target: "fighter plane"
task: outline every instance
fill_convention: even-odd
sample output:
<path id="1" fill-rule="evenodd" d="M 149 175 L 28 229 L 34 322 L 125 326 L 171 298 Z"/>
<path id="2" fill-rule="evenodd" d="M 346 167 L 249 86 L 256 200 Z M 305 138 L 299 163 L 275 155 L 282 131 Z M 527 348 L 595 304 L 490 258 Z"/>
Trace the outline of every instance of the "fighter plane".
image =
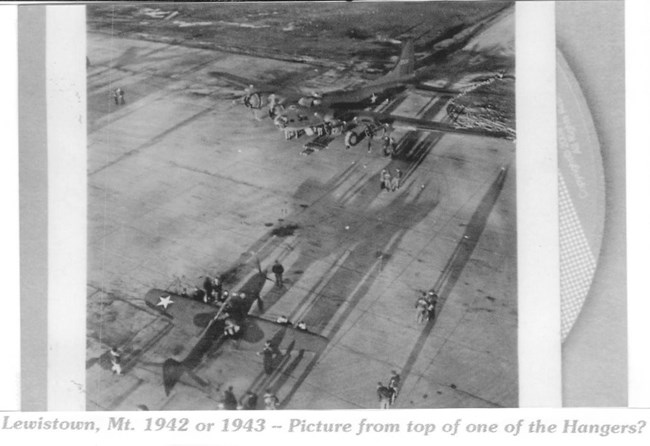
<path id="1" fill-rule="evenodd" d="M 196 337 L 197 341 L 185 358 L 180 360 L 169 358 L 162 365 L 165 394 L 169 395 L 172 389 L 186 372 L 202 385 L 208 385 L 192 372 L 202 361 L 208 351 L 213 351 L 232 339 L 240 350 L 259 350 L 266 340 L 271 340 L 269 344 L 278 355 L 280 362 L 274 366 L 282 366 L 282 357 L 288 358 L 292 351 L 298 351 L 302 355 L 303 351 L 320 352 L 327 344 L 327 339 L 304 329 L 298 329 L 286 320 L 282 323 L 263 319 L 248 314 L 249 309 L 258 296 L 234 294 L 219 307 L 193 298 L 159 289 L 151 289 L 144 297 L 145 303 L 182 330 Z"/>
<path id="2" fill-rule="evenodd" d="M 345 134 L 346 147 L 355 146 L 366 137 L 374 137 L 379 129 L 384 129 L 384 136 L 390 136 L 390 132 L 395 129 L 466 134 L 510 139 L 514 139 L 514 132 L 496 127 L 489 129 L 470 128 L 456 125 L 450 122 L 439 122 L 391 114 L 382 111 L 382 106 L 412 88 L 440 95 L 460 95 L 462 91 L 436 87 L 425 84 L 431 72 L 426 68 L 415 71 L 414 42 L 409 40 L 403 46 L 401 54 L 395 67 L 385 75 L 360 87 L 319 94 L 304 95 L 294 89 L 287 90 L 283 93 L 273 91 L 273 87 L 256 88 L 250 84 L 241 100 L 245 106 L 255 111 L 266 108 L 275 125 L 284 132 L 287 139 L 299 138 L 304 135 L 314 136 L 318 138 Z"/>

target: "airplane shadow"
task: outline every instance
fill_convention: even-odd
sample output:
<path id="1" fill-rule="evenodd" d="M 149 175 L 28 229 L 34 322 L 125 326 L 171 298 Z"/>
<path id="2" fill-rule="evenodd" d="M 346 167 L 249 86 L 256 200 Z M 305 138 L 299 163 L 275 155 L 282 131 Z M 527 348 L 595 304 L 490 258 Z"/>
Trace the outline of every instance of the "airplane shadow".
<path id="1" fill-rule="evenodd" d="M 221 275 L 225 288 L 232 288 L 240 279 L 257 270 L 238 290 L 247 294 L 241 311 L 249 311 L 257 301 L 260 315 L 268 312 L 291 288 L 291 283 L 316 262 L 330 256 L 329 270 L 320 273 L 320 279 L 303 294 L 288 317 L 292 320 L 298 317 L 305 322 L 312 332 L 319 333 L 326 329 L 328 338 L 333 338 L 347 321 L 352 311 L 367 294 L 382 272 L 385 262 L 390 260 L 406 234 L 438 205 L 437 199 L 424 198 L 425 188 L 411 191 L 407 186 L 394 193 L 386 205 L 376 206 L 376 199 L 385 192 L 379 187 L 379 172 L 369 173 L 357 164 L 348 167 L 338 175 L 325 183 L 310 179 L 300 185 L 294 195 L 294 211 L 282 219 L 262 237 L 252 244 L 233 266 Z M 431 134 L 421 140 L 412 134 L 400 142 L 397 155 L 388 166 L 413 173 L 440 140 L 442 135 Z M 253 390 L 272 384 L 273 390 L 278 391 L 306 358 L 303 351 L 290 360 L 286 357 L 269 377 L 261 370 L 251 386 Z M 283 259 L 296 250 L 299 254 L 285 273 L 288 284 L 281 288 L 273 286 L 264 296 L 260 295 L 268 278 L 261 264 L 270 265 L 274 259 Z M 326 341 L 322 346 L 318 346 L 284 397 L 281 405 L 285 408 L 320 359 L 327 345 Z M 252 326 L 248 335 L 251 342 L 261 341 L 264 335 L 263 331 Z M 339 227 L 344 221 L 356 230 L 348 232 Z M 438 108 L 427 111 L 432 114 L 439 112 Z M 346 311 L 338 311 L 345 303 Z M 201 352 L 198 344 L 195 351 Z"/>
<path id="2" fill-rule="evenodd" d="M 479 240 L 486 225 L 487 220 L 502 190 L 507 173 L 507 168 L 500 171 L 496 178 L 484 195 L 479 205 L 474 212 L 468 224 L 462 237 L 455 248 L 440 276 L 431 288 L 438 291 L 438 299 L 434 318 L 430 319 L 423 329 L 411 350 L 407 359 L 401 370 L 403 383 L 411 373 L 412 369 L 422 350 L 427 339 L 435 325 L 437 319 L 442 310 L 447 299 L 459 279 L 473 252 Z"/>

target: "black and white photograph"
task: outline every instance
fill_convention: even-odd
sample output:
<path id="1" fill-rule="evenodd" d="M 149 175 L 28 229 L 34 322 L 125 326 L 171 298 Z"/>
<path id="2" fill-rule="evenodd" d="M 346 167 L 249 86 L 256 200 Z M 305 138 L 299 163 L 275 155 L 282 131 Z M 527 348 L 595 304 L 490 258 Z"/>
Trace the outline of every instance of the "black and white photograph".
<path id="1" fill-rule="evenodd" d="M 394 409 L 519 407 L 515 85 L 515 2 L 346 2 L 248 3 L 227 2 L 209 4 L 91 4 L 86 6 L 87 184 L 86 410 L 94 411 L 257 409 Z"/>
<path id="2" fill-rule="evenodd" d="M 352 1 L 323 2 L 183 1 L 0 4 L 0 84 L 5 92 L 0 107 L 3 295 L 0 329 L 4 355 L 0 375 L 0 443 L 137 444 L 294 443 L 320 445 L 334 442 L 431 444 L 590 443 L 646 445 L 650 434 L 646 261 L 648 238 L 647 84 L 650 7 L 642 1 Z"/>

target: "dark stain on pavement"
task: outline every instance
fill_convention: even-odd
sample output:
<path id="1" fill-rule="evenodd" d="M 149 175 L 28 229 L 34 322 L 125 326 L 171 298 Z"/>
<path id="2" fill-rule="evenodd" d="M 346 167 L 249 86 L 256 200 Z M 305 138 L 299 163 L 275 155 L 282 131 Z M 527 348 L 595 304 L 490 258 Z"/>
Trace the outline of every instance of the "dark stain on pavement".
<path id="1" fill-rule="evenodd" d="M 295 224 L 290 224 L 288 225 L 282 226 L 275 229 L 271 232 L 272 237 L 273 236 L 282 237 L 287 237 L 292 236 L 294 235 L 296 230 L 299 229 L 299 226 Z"/>
<path id="2" fill-rule="evenodd" d="M 225 272 L 220 275 L 220 277 L 223 283 L 226 284 L 236 283 L 241 272 L 245 265 L 239 264 L 232 267 Z"/>

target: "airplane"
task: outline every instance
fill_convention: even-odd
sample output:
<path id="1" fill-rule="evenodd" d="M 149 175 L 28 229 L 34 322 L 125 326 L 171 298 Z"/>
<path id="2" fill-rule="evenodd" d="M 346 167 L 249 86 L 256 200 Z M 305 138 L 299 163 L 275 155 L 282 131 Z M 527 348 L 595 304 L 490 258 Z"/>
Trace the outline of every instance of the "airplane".
<path id="1" fill-rule="evenodd" d="M 253 303 L 260 298 L 252 294 L 243 296 L 238 293 L 234 293 L 218 307 L 192 297 L 154 288 L 148 291 L 144 298 L 146 305 L 184 331 L 196 337 L 197 341 L 184 359 L 168 358 L 162 365 L 164 390 L 167 396 L 186 372 L 202 386 L 208 384 L 192 372 L 199 366 L 208 352 L 219 348 L 231 338 L 240 350 L 260 350 L 264 340 L 269 341 L 269 345 L 280 357 L 288 358 L 292 351 L 304 352 L 309 351 L 316 353 L 323 350 L 328 342 L 326 338 L 307 330 L 295 327 L 288 321 L 271 321 L 247 314 Z"/>
<path id="2" fill-rule="evenodd" d="M 250 83 L 245 90 L 245 95 L 240 99 L 246 107 L 252 110 L 257 118 L 256 111 L 266 108 L 276 127 L 284 132 L 286 139 L 300 138 L 304 135 L 316 136 L 315 140 L 344 134 L 346 148 L 357 145 L 366 137 L 373 137 L 382 129 L 384 137 L 390 137 L 390 132 L 397 128 L 413 131 L 452 133 L 502 138 L 513 140 L 515 135 L 513 130 L 496 126 L 489 129 L 483 129 L 459 126 L 445 122 L 438 122 L 403 116 L 399 116 L 381 111 L 382 106 L 414 87 L 422 91 L 447 96 L 460 95 L 462 91 L 436 87 L 425 84 L 430 76 L 430 69 L 415 70 L 414 42 L 410 40 L 404 43 L 401 54 L 394 68 L 385 75 L 360 87 L 335 91 L 322 94 L 305 95 L 293 88 L 284 89 L 283 93 L 275 92 L 272 86 L 255 87 Z M 496 77 L 504 78 L 504 73 L 497 73 Z M 232 80 L 234 76 L 226 75 Z"/>

